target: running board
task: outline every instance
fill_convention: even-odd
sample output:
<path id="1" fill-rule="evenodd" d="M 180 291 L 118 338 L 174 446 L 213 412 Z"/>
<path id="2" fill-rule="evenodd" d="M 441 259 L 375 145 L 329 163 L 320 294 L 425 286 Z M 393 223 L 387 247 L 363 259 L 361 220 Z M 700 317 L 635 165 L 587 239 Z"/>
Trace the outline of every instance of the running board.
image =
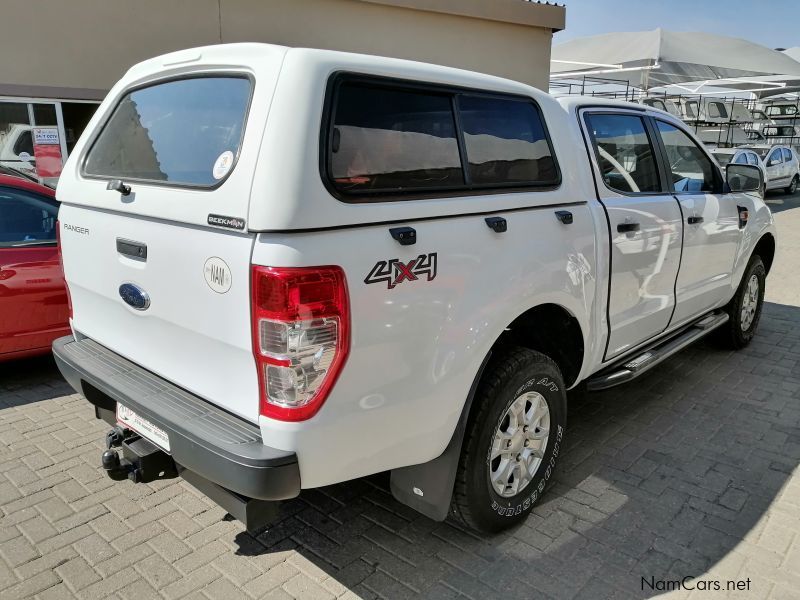
<path id="1" fill-rule="evenodd" d="M 728 322 L 729 315 L 723 312 L 709 314 L 681 331 L 676 335 L 651 347 L 632 358 L 625 358 L 623 361 L 601 371 L 587 380 L 586 384 L 589 391 L 601 390 L 631 381 L 691 344 Z"/>

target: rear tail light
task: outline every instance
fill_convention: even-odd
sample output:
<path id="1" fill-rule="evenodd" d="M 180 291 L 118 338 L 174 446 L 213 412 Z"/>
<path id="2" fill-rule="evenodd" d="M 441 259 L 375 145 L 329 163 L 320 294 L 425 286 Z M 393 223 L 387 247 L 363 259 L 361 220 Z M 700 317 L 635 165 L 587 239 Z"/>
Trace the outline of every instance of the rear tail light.
<path id="1" fill-rule="evenodd" d="M 56 232 L 57 250 L 59 262 L 64 280 L 64 285 L 66 293 L 69 319 L 73 320 L 73 309 L 70 292 L 66 280 L 64 269 L 62 250 L 60 236 L 60 222 L 56 219 Z"/>
<path id="2" fill-rule="evenodd" d="M 283 421 L 300 421 L 310 418 L 320 409 L 343 367 L 349 350 L 350 329 L 348 295 L 344 272 L 340 267 L 332 266 L 304 268 L 279 268 L 252 266 L 252 305 L 253 345 L 258 371 L 260 394 L 260 414 Z"/>

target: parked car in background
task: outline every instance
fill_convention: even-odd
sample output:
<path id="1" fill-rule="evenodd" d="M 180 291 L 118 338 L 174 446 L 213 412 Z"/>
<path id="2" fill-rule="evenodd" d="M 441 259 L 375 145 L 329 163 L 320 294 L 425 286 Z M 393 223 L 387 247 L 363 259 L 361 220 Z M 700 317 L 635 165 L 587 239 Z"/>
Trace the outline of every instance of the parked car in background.
<path id="1" fill-rule="evenodd" d="M 54 189 L 18 177 L 0 174 L 0 361 L 31 355 L 49 353 L 53 340 L 69 332 L 68 319 L 69 315 L 67 293 L 58 254 L 56 224 L 58 209 Z"/>
<path id="2" fill-rule="evenodd" d="M 788 194 L 794 193 L 800 184 L 800 164 L 797 153 L 794 149 L 783 145 L 766 145 L 747 145 L 747 149 L 757 153 L 763 162 L 765 166 L 767 176 L 766 185 L 767 190 L 783 189 Z"/>
<path id="3" fill-rule="evenodd" d="M 753 150 L 745 148 L 714 148 L 711 152 L 714 157 L 723 169 L 729 164 L 747 164 L 757 166 L 761 171 L 765 181 L 764 192 L 766 191 L 766 184 L 767 176 L 766 167 L 758 153 Z"/>

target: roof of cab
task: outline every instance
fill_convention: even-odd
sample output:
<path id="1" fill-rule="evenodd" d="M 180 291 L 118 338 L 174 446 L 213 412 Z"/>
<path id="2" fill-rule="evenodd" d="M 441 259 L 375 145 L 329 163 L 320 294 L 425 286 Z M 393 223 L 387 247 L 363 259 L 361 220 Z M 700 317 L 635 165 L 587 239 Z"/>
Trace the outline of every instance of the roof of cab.
<path id="1" fill-rule="evenodd" d="M 158 56 L 133 65 L 125 75 L 126 80 L 142 78 L 157 73 L 161 75 L 172 69 L 184 70 L 195 66 L 203 68 L 211 67 L 226 68 L 256 68 L 265 61 L 274 61 L 276 56 L 301 55 L 306 63 L 337 65 L 359 64 L 373 67 L 378 75 L 380 70 L 395 71 L 416 71 L 415 78 L 446 82 L 456 85 L 469 86 L 520 93 L 535 94 L 537 98 L 550 97 L 547 93 L 520 82 L 482 73 L 430 63 L 380 56 L 322 49 L 283 46 L 264 43 L 253 43 L 247 42 L 215 45 L 186 49 Z"/>

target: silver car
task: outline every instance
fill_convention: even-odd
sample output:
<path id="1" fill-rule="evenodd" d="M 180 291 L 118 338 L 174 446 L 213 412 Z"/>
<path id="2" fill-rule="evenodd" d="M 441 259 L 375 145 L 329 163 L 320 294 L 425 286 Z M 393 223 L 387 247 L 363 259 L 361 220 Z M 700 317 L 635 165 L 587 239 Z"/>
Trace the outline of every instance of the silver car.
<path id="1" fill-rule="evenodd" d="M 766 190 L 782 189 L 788 194 L 794 193 L 800 184 L 800 164 L 796 150 L 784 145 L 754 145 L 746 148 L 758 154 L 765 166 L 766 172 Z"/>

